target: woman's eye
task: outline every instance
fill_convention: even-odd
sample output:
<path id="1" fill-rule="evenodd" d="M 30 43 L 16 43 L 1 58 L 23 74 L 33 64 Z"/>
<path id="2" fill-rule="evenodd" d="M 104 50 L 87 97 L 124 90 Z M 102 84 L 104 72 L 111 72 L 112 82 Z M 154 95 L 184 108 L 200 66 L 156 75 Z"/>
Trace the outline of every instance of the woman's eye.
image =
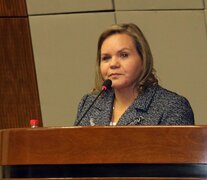
<path id="1" fill-rule="evenodd" d="M 124 53 L 124 52 L 120 54 L 120 57 L 123 58 L 127 58 L 129 56 L 128 53 Z"/>
<path id="2" fill-rule="evenodd" d="M 101 59 L 102 61 L 106 61 L 110 59 L 112 57 L 108 56 L 105 56 L 101 57 Z"/>

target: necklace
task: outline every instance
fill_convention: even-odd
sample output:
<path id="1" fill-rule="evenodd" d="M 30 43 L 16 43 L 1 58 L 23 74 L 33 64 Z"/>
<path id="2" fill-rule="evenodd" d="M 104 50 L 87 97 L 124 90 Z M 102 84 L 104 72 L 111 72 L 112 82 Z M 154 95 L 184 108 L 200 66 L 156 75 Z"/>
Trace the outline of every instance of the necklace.
<path id="1" fill-rule="evenodd" d="M 111 121 L 110 124 L 110 126 L 116 126 L 117 122 L 115 122 Z"/>

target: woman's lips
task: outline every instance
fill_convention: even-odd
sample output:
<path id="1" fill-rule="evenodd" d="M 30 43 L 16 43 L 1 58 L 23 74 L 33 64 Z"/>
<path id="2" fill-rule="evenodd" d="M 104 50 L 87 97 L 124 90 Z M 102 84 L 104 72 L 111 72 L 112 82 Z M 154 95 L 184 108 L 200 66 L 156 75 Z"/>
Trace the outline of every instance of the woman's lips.
<path id="1" fill-rule="evenodd" d="M 119 73 L 111 73 L 109 76 L 109 78 L 117 78 L 123 74 Z"/>
<path id="2" fill-rule="evenodd" d="M 118 76 L 123 74 L 120 73 L 111 73 L 109 76 L 109 77 L 114 76 Z"/>

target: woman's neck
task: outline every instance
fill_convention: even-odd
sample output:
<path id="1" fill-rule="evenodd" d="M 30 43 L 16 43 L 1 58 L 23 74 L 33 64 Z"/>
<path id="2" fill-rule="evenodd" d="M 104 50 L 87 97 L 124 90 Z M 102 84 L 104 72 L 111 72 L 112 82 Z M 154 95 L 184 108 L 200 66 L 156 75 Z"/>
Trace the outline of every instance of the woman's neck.
<path id="1" fill-rule="evenodd" d="M 125 90 L 122 89 L 121 91 L 115 89 L 115 97 L 113 106 L 112 123 L 114 123 L 116 124 L 119 120 L 122 115 L 134 101 L 138 95 L 138 92 L 135 90 L 133 90 L 129 91 L 129 89 Z"/>
<path id="2" fill-rule="evenodd" d="M 115 102 L 117 105 L 121 105 L 127 107 L 129 107 L 134 101 L 137 97 L 138 96 L 138 92 L 134 89 L 128 89 L 124 90 L 115 90 Z"/>

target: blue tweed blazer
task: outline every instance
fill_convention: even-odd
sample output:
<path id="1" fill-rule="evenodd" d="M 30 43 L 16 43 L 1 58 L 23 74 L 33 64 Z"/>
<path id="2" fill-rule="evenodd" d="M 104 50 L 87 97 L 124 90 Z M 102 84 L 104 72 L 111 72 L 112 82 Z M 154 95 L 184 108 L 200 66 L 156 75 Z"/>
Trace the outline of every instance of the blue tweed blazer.
<path id="1" fill-rule="evenodd" d="M 137 97 L 134 102 L 125 112 L 120 118 L 116 126 L 141 125 L 194 125 L 194 115 L 191 107 L 187 99 L 175 93 L 170 91 L 163 88 L 158 85 L 153 86 L 149 87 Z M 114 93 L 113 89 L 105 92 L 100 96 L 88 112 L 80 122 L 79 125 L 82 126 L 109 126 L 111 121 L 112 113 L 112 109 L 114 98 Z M 76 125 L 93 101 L 97 95 L 89 94 L 84 96 L 80 102 L 78 107 L 77 118 L 74 125 Z"/>

